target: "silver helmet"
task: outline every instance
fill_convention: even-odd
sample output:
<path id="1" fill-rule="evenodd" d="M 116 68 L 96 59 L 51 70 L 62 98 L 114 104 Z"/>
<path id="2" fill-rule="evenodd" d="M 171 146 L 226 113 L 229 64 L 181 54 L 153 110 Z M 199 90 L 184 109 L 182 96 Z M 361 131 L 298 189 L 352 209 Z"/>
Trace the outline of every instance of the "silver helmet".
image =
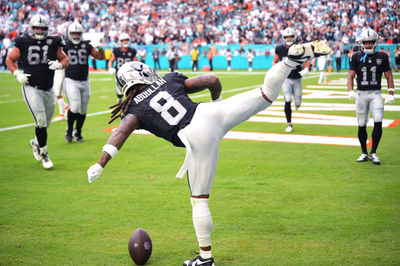
<path id="1" fill-rule="evenodd" d="M 369 28 L 364 30 L 363 31 L 360 36 L 360 42 L 361 50 L 366 53 L 372 54 L 375 53 L 378 43 L 378 34 L 374 30 Z M 372 47 L 367 47 L 365 46 L 365 42 L 373 42 L 373 43 Z"/>
<path id="2" fill-rule="evenodd" d="M 131 61 L 124 64 L 119 69 L 117 73 L 116 78 L 117 85 L 121 92 L 126 96 L 128 92 L 131 87 L 137 84 L 145 84 L 149 85 L 156 81 L 160 77 L 153 68 L 143 63 L 135 61 Z"/>
<path id="3" fill-rule="evenodd" d="M 38 40 L 42 40 L 46 38 L 48 36 L 49 24 L 49 18 L 41 14 L 37 14 L 33 16 L 30 21 L 30 33 L 32 37 Z M 41 30 L 36 30 L 35 32 L 34 28 L 38 28 Z"/>
<path id="4" fill-rule="evenodd" d="M 81 24 L 77 22 L 74 22 L 68 26 L 68 31 L 67 36 L 70 41 L 74 44 L 76 45 L 80 43 L 82 40 L 83 32 L 83 28 Z"/>
<path id="5" fill-rule="evenodd" d="M 118 42 L 120 46 L 121 47 L 122 47 L 126 48 L 130 46 L 130 36 L 126 33 L 122 33 L 119 35 Z M 122 43 L 123 40 L 128 40 L 128 43 Z"/>
<path id="6" fill-rule="evenodd" d="M 295 43 L 296 39 L 296 34 L 294 29 L 289 27 L 286 27 L 282 32 L 282 37 L 284 40 L 286 45 L 289 46 L 293 45 Z M 293 37 L 290 39 L 288 38 Z"/>

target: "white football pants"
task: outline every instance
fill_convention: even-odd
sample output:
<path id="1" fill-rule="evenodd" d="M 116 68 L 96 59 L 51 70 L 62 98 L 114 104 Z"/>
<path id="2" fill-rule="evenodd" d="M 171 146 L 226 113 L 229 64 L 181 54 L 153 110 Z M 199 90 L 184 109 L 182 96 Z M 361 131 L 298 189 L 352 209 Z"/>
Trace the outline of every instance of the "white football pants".
<path id="1" fill-rule="evenodd" d="M 40 90 L 34 87 L 27 84 L 22 86 L 22 92 L 23 96 L 28 108 L 31 113 L 35 123 L 36 127 L 43 128 L 47 128 L 50 126 L 52 115 L 53 117 L 55 106 L 53 92 L 52 90 L 46 91 Z"/>
<path id="2" fill-rule="evenodd" d="M 369 90 L 365 91 L 357 90 L 357 94 L 358 96 L 356 100 L 356 113 L 358 121 L 358 125 L 363 128 L 368 122 L 369 116 L 369 112 L 371 112 L 373 117 L 373 122 L 382 122 L 383 118 L 384 110 L 384 105 L 382 100 L 381 91 L 379 90 Z"/>
<path id="3" fill-rule="evenodd" d="M 90 91 L 89 80 L 82 81 L 74 80 L 69 78 L 65 78 L 65 86 L 66 94 L 70 107 L 71 112 L 76 113 L 82 114 L 83 115 L 87 113 L 87 110 L 90 97 Z"/>
<path id="4" fill-rule="evenodd" d="M 188 180 L 192 196 L 209 195 L 216 171 L 218 156 L 219 143 L 226 133 L 235 126 L 247 120 L 252 116 L 265 109 L 278 97 L 280 90 L 284 81 L 293 68 L 287 65 L 285 61 L 281 61 L 270 69 L 266 74 L 264 83 L 261 87 L 242 93 L 236 95 L 219 102 L 200 103 L 197 108 L 191 123 L 179 132 L 178 135 L 186 147 L 187 152 L 184 164 L 176 176 L 181 178 L 187 171 L 188 175 Z"/>
<path id="5" fill-rule="evenodd" d="M 292 97 L 296 108 L 300 107 L 300 106 L 302 102 L 302 80 L 301 78 L 295 79 L 290 79 L 288 78 L 284 80 L 282 87 L 282 93 L 284 97 L 284 101 L 287 102 L 291 102 Z"/>

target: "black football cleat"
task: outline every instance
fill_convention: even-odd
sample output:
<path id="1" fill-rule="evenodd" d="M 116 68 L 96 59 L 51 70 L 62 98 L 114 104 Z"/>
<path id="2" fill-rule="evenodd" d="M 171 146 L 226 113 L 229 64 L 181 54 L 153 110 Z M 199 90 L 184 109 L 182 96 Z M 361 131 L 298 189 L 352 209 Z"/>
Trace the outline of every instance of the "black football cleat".
<path id="1" fill-rule="evenodd" d="M 72 138 L 73 138 L 71 133 L 68 133 L 68 130 L 65 135 L 65 138 L 68 143 L 71 143 L 72 142 Z"/>
<path id="2" fill-rule="evenodd" d="M 76 140 L 78 142 L 83 142 L 84 140 L 81 134 L 82 133 L 76 130 L 74 130 L 73 135 L 73 136 Z"/>
<path id="3" fill-rule="evenodd" d="M 183 266 L 215 266 L 214 261 L 214 259 L 212 257 L 207 259 L 203 259 L 199 254 L 199 256 L 191 260 L 186 260 L 188 261 L 183 262 Z"/>

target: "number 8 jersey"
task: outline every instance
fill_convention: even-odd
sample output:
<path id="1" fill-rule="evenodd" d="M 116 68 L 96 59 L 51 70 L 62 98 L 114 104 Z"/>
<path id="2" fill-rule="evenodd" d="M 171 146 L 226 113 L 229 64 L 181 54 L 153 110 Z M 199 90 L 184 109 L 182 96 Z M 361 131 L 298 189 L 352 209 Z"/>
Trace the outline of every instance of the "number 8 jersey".
<path id="1" fill-rule="evenodd" d="M 134 96 L 127 112 L 136 116 L 139 120 L 141 129 L 147 130 L 159 137 L 166 139 L 176 146 L 181 147 L 185 147 L 176 133 L 190 123 L 197 107 L 198 103 L 194 103 L 187 95 L 184 83 L 187 77 L 179 73 L 173 72 L 165 75 L 139 93 Z"/>
<path id="2" fill-rule="evenodd" d="M 52 61 L 57 59 L 57 51 L 60 46 L 64 46 L 65 44 L 62 38 L 58 36 L 49 36 L 42 40 L 37 40 L 28 35 L 15 37 L 15 45 L 20 51 L 20 58 L 18 62 L 18 67 L 24 70 L 24 73 L 32 75 L 29 78 L 29 85 L 41 90 L 50 90 L 53 85 L 54 70 L 49 69 L 48 61 Z"/>
<path id="3" fill-rule="evenodd" d="M 365 54 L 364 52 L 358 51 L 353 54 L 351 58 L 350 65 L 350 70 L 356 71 L 357 77 L 357 90 L 381 90 L 381 84 L 382 74 L 387 71 L 391 70 L 387 53 L 381 52 L 376 52 L 373 54 Z"/>

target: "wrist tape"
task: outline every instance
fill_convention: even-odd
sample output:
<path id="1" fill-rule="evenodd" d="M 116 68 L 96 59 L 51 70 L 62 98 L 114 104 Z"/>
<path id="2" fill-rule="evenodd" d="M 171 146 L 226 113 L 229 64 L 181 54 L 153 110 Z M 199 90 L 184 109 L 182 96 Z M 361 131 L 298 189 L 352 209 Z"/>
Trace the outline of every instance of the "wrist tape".
<path id="1" fill-rule="evenodd" d="M 110 144 L 105 144 L 103 147 L 102 151 L 108 153 L 111 157 L 112 158 L 118 153 L 118 149 L 114 146 Z"/>

